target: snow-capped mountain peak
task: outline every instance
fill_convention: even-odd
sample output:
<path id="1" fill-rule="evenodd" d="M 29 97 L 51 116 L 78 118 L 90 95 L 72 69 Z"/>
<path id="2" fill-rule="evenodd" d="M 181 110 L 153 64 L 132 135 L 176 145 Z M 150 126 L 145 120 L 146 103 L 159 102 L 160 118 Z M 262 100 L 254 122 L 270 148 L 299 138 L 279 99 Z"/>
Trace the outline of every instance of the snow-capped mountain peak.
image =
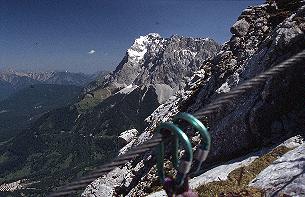
<path id="1" fill-rule="evenodd" d="M 149 45 L 158 44 L 164 40 L 165 39 L 162 39 L 160 35 L 156 33 L 150 33 L 150 34 L 143 36 L 141 36 L 135 40 L 133 44 L 127 51 L 129 60 L 134 63 L 138 63 L 145 58 L 144 57 L 144 56 L 148 50 Z"/>

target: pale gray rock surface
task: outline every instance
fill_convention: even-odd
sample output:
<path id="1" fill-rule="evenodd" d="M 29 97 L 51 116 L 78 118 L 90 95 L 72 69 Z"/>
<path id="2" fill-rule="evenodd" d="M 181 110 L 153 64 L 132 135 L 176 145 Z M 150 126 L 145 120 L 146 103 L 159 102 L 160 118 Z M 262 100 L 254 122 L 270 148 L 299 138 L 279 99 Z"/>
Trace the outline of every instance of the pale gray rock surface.
<path id="1" fill-rule="evenodd" d="M 267 196 L 280 196 L 286 194 L 292 196 L 300 196 L 300 197 L 305 195 L 305 144 L 302 144 L 301 146 L 287 153 L 280 158 L 275 161 L 268 167 L 259 174 L 250 184 L 250 186 L 262 189 L 265 191 Z"/>
<path id="2" fill-rule="evenodd" d="M 135 139 L 136 134 L 137 136 L 138 131 L 135 129 L 130 129 L 132 130 L 128 130 L 123 132 L 119 135 L 119 138 L 123 140 L 127 143 L 131 142 L 134 137 Z"/>
<path id="3" fill-rule="evenodd" d="M 242 36 L 246 35 L 249 29 L 250 25 L 245 19 L 240 19 L 242 20 L 238 20 L 233 26 L 232 25 L 231 32 L 234 34 L 238 36 Z"/>
<path id="4" fill-rule="evenodd" d="M 20 190 L 34 189 L 36 188 L 30 188 L 31 185 L 39 182 L 32 182 L 26 179 L 21 179 L 23 180 L 19 180 L 11 183 L 4 183 L 0 185 L 0 192 L 12 192 Z"/>
<path id="5" fill-rule="evenodd" d="M 126 168 L 121 168 L 123 169 L 117 168 L 104 176 L 99 178 L 89 185 L 86 189 L 82 194 L 83 197 L 93 197 L 91 196 L 98 197 L 113 196 L 114 194 L 114 187 L 119 185 L 123 180 L 127 178 L 127 174 L 125 172 Z"/>

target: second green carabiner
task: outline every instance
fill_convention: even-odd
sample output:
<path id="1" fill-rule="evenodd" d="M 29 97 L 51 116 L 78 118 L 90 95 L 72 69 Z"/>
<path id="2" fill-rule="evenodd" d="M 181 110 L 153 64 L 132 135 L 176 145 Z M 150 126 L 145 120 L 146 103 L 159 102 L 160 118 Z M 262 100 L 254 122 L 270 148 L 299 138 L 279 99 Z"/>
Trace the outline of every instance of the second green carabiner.
<path id="1" fill-rule="evenodd" d="M 188 138 L 184 132 L 177 126 L 175 124 L 169 123 L 161 123 L 157 128 L 156 130 L 163 135 L 169 135 L 174 137 L 175 141 L 175 147 L 178 142 L 177 137 L 181 143 L 182 142 L 183 147 L 185 150 L 185 156 L 183 160 L 179 162 L 178 161 L 178 149 L 174 149 L 172 160 L 174 166 L 177 171 L 177 175 L 175 180 L 175 184 L 179 187 L 183 185 L 185 178 L 189 172 L 190 171 L 193 158 L 192 146 Z M 158 145 L 157 150 L 157 165 L 158 173 L 161 183 L 163 184 L 165 179 L 164 168 L 164 143 L 163 141 Z"/>
<path id="2" fill-rule="evenodd" d="M 174 124 L 178 124 L 179 128 L 184 130 L 185 123 L 187 123 L 187 125 L 185 126 L 191 125 L 197 131 L 198 131 L 203 139 L 201 145 L 196 151 L 194 155 L 195 160 L 193 166 L 192 172 L 196 172 L 195 173 L 199 171 L 203 162 L 204 161 L 205 161 L 209 152 L 211 144 L 211 139 L 210 135 L 207 130 L 207 128 L 203 125 L 201 121 L 200 121 L 190 114 L 181 112 L 176 115 L 173 119 Z"/>

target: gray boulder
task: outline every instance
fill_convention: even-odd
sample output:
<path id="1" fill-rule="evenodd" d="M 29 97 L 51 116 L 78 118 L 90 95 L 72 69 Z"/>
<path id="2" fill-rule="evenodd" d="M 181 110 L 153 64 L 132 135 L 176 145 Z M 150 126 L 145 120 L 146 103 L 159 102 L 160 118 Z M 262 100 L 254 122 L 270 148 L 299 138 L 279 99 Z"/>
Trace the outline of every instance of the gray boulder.
<path id="1" fill-rule="evenodd" d="M 281 196 L 284 194 L 292 196 L 298 196 L 300 197 L 305 195 L 305 144 L 302 144 L 301 146 L 287 153 L 280 158 L 273 162 L 273 164 L 268 167 L 259 174 L 250 184 L 250 186 L 262 189 L 266 192 L 266 196 Z"/>
<path id="2" fill-rule="evenodd" d="M 246 35 L 249 29 L 250 25 L 245 19 L 240 19 L 242 20 L 239 20 L 233 25 L 231 29 L 231 33 L 232 33 L 238 36 L 242 36 Z"/>

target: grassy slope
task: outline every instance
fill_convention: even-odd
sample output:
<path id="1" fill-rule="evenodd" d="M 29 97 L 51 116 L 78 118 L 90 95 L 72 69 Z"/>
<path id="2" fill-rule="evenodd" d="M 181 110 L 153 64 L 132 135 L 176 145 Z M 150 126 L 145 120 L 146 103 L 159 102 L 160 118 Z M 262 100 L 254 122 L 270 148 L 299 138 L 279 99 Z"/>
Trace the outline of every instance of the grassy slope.
<path id="1" fill-rule="evenodd" d="M 66 105 L 72 101 L 79 95 L 81 88 L 76 86 L 64 85 L 55 85 L 41 84 L 39 85 L 33 85 L 27 88 L 23 89 L 12 95 L 8 98 L 0 102 L 0 122 L 1 120 L 0 129 L 0 141 L 7 140 L 8 138 L 13 136 L 22 130 L 39 117 L 44 113 L 48 111 L 56 108 L 61 107 Z"/>

